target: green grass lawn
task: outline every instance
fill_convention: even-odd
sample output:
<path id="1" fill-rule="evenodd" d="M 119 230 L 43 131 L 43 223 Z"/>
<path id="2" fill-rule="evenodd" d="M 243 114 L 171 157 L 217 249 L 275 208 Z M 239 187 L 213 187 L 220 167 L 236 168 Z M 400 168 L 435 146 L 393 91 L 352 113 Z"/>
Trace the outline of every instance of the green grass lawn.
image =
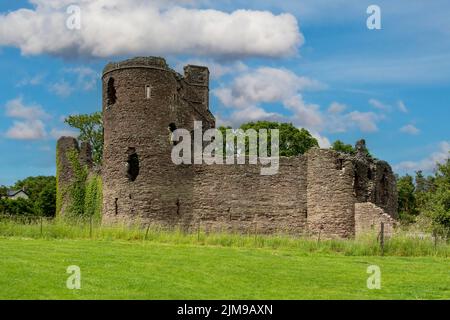
<path id="1" fill-rule="evenodd" d="M 450 299 L 450 259 L 445 257 L 357 256 L 348 256 L 338 253 L 331 254 L 313 253 L 287 248 L 256 248 L 215 246 L 142 241 L 8 238 L 0 238 L 0 299 Z M 369 276 L 366 272 L 368 265 L 378 265 L 382 271 L 381 290 L 369 290 L 365 285 Z M 66 281 L 69 276 L 65 271 L 70 264 L 81 267 L 81 290 L 70 290 L 66 288 Z"/>

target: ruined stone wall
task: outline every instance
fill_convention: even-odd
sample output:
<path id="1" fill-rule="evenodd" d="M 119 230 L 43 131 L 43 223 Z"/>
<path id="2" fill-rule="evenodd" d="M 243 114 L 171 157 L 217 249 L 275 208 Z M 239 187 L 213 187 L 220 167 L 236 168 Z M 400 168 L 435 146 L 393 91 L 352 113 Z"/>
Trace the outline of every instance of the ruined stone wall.
<path id="1" fill-rule="evenodd" d="M 57 182 L 57 215 L 62 216 L 66 212 L 67 208 L 71 201 L 70 195 L 68 191 L 69 187 L 73 181 L 74 177 L 74 172 L 71 163 L 69 159 L 69 152 L 74 152 L 79 153 L 79 147 L 78 143 L 76 139 L 72 137 L 61 137 L 57 142 L 56 160 L 57 166 L 56 178 Z"/>
<path id="2" fill-rule="evenodd" d="M 356 201 L 353 185 L 354 181 L 354 164 L 348 157 L 331 150 L 317 149 L 311 149 L 307 155 L 308 160 L 307 179 L 308 183 L 307 192 L 307 219 L 309 232 L 313 234 L 319 234 L 329 237 L 350 237 L 354 236 L 355 229 L 354 212 L 354 205 Z"/>
<path id="3" fill-rule="evenodd" d="M 356 235 L 367 233 L 374 232 L 378 234 L 381 229 L 381 223 L 384 223 L 384 231 L 386 236 L 390 236 L 394 232 L 394 228 L 397 222 L 381 208 L 370 202 L 366 202 L 364 203 L 357 203 L 355 206 L 355 231 Z"/>
<path id="4" fill-rule="evenodd" d="M 356 157 L 353 160 L 355 170 L 354 185 L 355 194 L 359 203 L 372 202 L 381 208 L 392 217 L 397 218 L 397 192 L 395 176 L 390 166 L 387 162 L 378 160 L 371 159 L 366 157 L 362 158 Z"/>
<path id="5" fill-rule="evenodd" d="M 200 221 L 202 226 L 209 230 L 228 231 L 246 233 L 282 233 L 301 234 L 305 231 L 307 206 L 306 201 L 306 158 L 302 157 L 280 158 L 279 174 L 267 176 L 260 175 L 260 165 L 203 165 L 195 168 L 194 185 L 193 209 L 194 221 Z"/>
<path id="6" fill-rule="evenodd" d="M 313 149 L 303 156 L 281 159 L 279 173 L 271 176 L 262 176 L 258 165 L 176 165 L 172 163 L 171 154 L 173 143 L 170 139 L 172 128 L 184 128 L 192 132 L 195 121 L 202 121 L 204 130 L 215 127 L 215 120 L 209 109 L 209 71 L 206 67 L 186 66 L 183 76 L 169 68 L 163 58 L 132 58 L 118 63 L 110 63 L 105 67 L 102 78 L 103 86 L 104 151 L 102 169 L 103 191 L 103 222 L 108 223 L 120 220 L 196 230 L 199 224 L 206 230 L 267 233 L 320 234 L 324 237 L 352 237 L 380 214 L 366 203 L 373 203 L 390 216 L 395 217 L 397 196 L 394 176 L 390 167 L 386 162 L 371 159 L 359 152 L 355 157 L 330 150 Z M 74 148 L 80 153 L 80 162 L 84 165 L 91 163 L 89 145 L 83 145 L 80 152 L 77 142 L 68 138 L 62 138 L 58 143 L 58 187 L 68 185 L 72 179 L 63 150 Z M 67 204 L 71 199 L 63 198 L 60 203 Z"/>
<path id="7" fill-rule="evenodd" d="M 93 171 L 92 150 L 90 144 L 84 142 L 79 145 L 77 139 L 70 137 L 61 137 L 57 142 L 57 160 L 56 158 L 57 166 L 56 178 L 57 180 L 57 216 L 65 216 L 68 212 L 73 199 L 70 191 L 73 184 L 77 179 L 73 161 L 77 161 L 80 168 L 85 168 L 88 174 L 95 175 L 98 173 Z"/>

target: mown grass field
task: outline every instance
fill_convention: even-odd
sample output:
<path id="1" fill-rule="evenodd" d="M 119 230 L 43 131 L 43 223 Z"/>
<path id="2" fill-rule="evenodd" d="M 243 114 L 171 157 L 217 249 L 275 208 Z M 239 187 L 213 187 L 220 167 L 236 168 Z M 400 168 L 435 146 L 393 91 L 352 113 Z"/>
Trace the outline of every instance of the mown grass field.
<path id="1" fill-rule="evenodd" d="M 205 239 L 196 244 L 189 235 L 183 242 L 180 235 L 167 242 L 158 237 L 150 240 L 78 239 L 38 238 L 3 236 L 0 240 L 0 299 L 450 299 L 450 260 L 446 254 L 417 256 L 393 256 L 353 255 L 357 251 L 333 250 L 319 250 L 321 246 L 329 249 L 333 246 L 324 242 L 316 247 L 283 245 L 277 246 L 242 245 L 226 245 L 223 241 L 211 246 Z M 65 271 L 70 264 L 81 267 L 81 290 L 70 290 L 66 288 L 66 281 L 69 276 Z M 381 269 L 381 290 L 369 290 L 366 285 L 368 265 L 378 265 Z"/>

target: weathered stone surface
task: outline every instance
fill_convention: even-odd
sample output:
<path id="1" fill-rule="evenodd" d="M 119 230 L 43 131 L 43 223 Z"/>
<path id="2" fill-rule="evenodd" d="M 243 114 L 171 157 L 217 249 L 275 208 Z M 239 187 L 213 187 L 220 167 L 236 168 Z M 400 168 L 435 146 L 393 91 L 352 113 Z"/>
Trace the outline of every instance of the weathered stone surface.
<path id="1" fill-rule="evenodd" d="M 394 174 L 387 162 L 375 160 L 367 156 L 364 141 L 358 142 L 356 155 L 352 156 L 325 149 L 313 149 L 303 156 L 280 159 L 280 169 L 278 174 L 271 176 L 261 176 L 259 165 L 174 165 L 171 160 L 171 132 L 175 127 L 193 130 L 194 120 L 202 121 L 204 129 L 215 127 L 215 120 L 209 109 L 209 72 L 206 67 L 194 66 L 185 67 L 183 76 L 170 69 L 163 58 L 134 58 L 118 63 L 110 63 L 104 68 L 103 79 L 104 154 L 102 171 L 103 189 L 103 222 L 108 223 L 120 220 L 156 224 L 168 227 L 179 227 L 193 231 L 200 225 L 203 229 L 242 232 L 308 234 L 320 234 L 324 237 L 351 237 L 371 224 L 376 211 L 364 203 L 372 203 L 392 217 L 397 217 L 397 197 Z M 82 151 L 81 160 L 89 162 L 86 152 Z M 62 178 L 70 180 L 70 174 L 63 171 Z"/>
<path id="2" fill-rule="evenodd" d="M 370 202 L 363 203 L 357 203 L 355 206 L 355 231 L 356 235 L 370 232 L 374 232 L 379 233 L 381 229 L 381 223 L 384 223 L 384 232 L 386 236 L 391 236 L 394 231 L 394 227 L 396 226 L 396 220 L 389 215 L 385 213 L 383 209 Z"/>
<path id="3" fill-rule="evenodd" d="M 331 150 L 312 149 L 307 153 L 308 162 L 307 177 L 308 185 L 307 189 L 308 215 L 307 219 L 309 231 L 314 234 L 322 234 L 328 237 L 350 237 L 354 235 L 354 205 L 356 201 L 353 190 L 354 176 L 354 164 L 346 157 Z"/>
<path id="4" fill-rule="evenodd" d="M 74 173 L 68 155 L 69 152 L 73 151 L 79 153 L 79 148 L 78 143 L 76 139 L 72 137 L 60 137 L 57 142 L 57 150 L 56 154 L 57 170 L 56 174 L 58 193 L 57 205 L 58 215 L 64 215 L 66 211 L 68 206 L 71 202 L 70 192 L 68 192 L 68 188 L 73 181 L 74 177 Z"/>

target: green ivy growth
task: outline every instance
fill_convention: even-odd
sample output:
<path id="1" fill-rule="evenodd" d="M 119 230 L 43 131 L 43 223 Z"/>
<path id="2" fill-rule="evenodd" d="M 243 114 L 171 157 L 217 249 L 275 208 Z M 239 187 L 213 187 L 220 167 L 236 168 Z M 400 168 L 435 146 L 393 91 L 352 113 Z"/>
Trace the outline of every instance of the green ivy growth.
<path id="1" fill-rule="evenodd" d="M 82 165 L 79 160 L 79 153 L 75 150 L 71 150 L 67 152 L 67 157 L 71 165 L 74 176 L 71 184 L 64 190 L 60 191 L 63 193 L 68 192 L 70 203 L 65 213 L 66 218 L 87 218 L 92 217 L 97 220 L 101 220 L 102 200 L 102 188 L 101 177 L 96 174 L 89 174 L 89 171 L 87 167 Z M 63 195 L 58 195 L 58 207 L 60 210 Z"/>
<path id="2" fill-rule="evenodd" d="M 102 202 L 102 181 L 99 175 L 94 174 L 89 176 L 86 182 L 85 186 L 84 209 L 84 214 L 87 216 L 92 216 L 96 220 L 101 220 Z"/>
<path id="3" fill-rule="evenodd" d="M 72 184 L 69 187 L 68 191 L 70 195 L 70 204 L 68 208 L 68 213 L 72 216 L 84 216 L 84 209 L 86 181 L 87 180 L 88 172 L 87 168 L 81 165 L 78 157 L 79 155 L 76 150 L 71 150 L 67 152 L 67 157 L 72 167 L 74 175 Z"/>

